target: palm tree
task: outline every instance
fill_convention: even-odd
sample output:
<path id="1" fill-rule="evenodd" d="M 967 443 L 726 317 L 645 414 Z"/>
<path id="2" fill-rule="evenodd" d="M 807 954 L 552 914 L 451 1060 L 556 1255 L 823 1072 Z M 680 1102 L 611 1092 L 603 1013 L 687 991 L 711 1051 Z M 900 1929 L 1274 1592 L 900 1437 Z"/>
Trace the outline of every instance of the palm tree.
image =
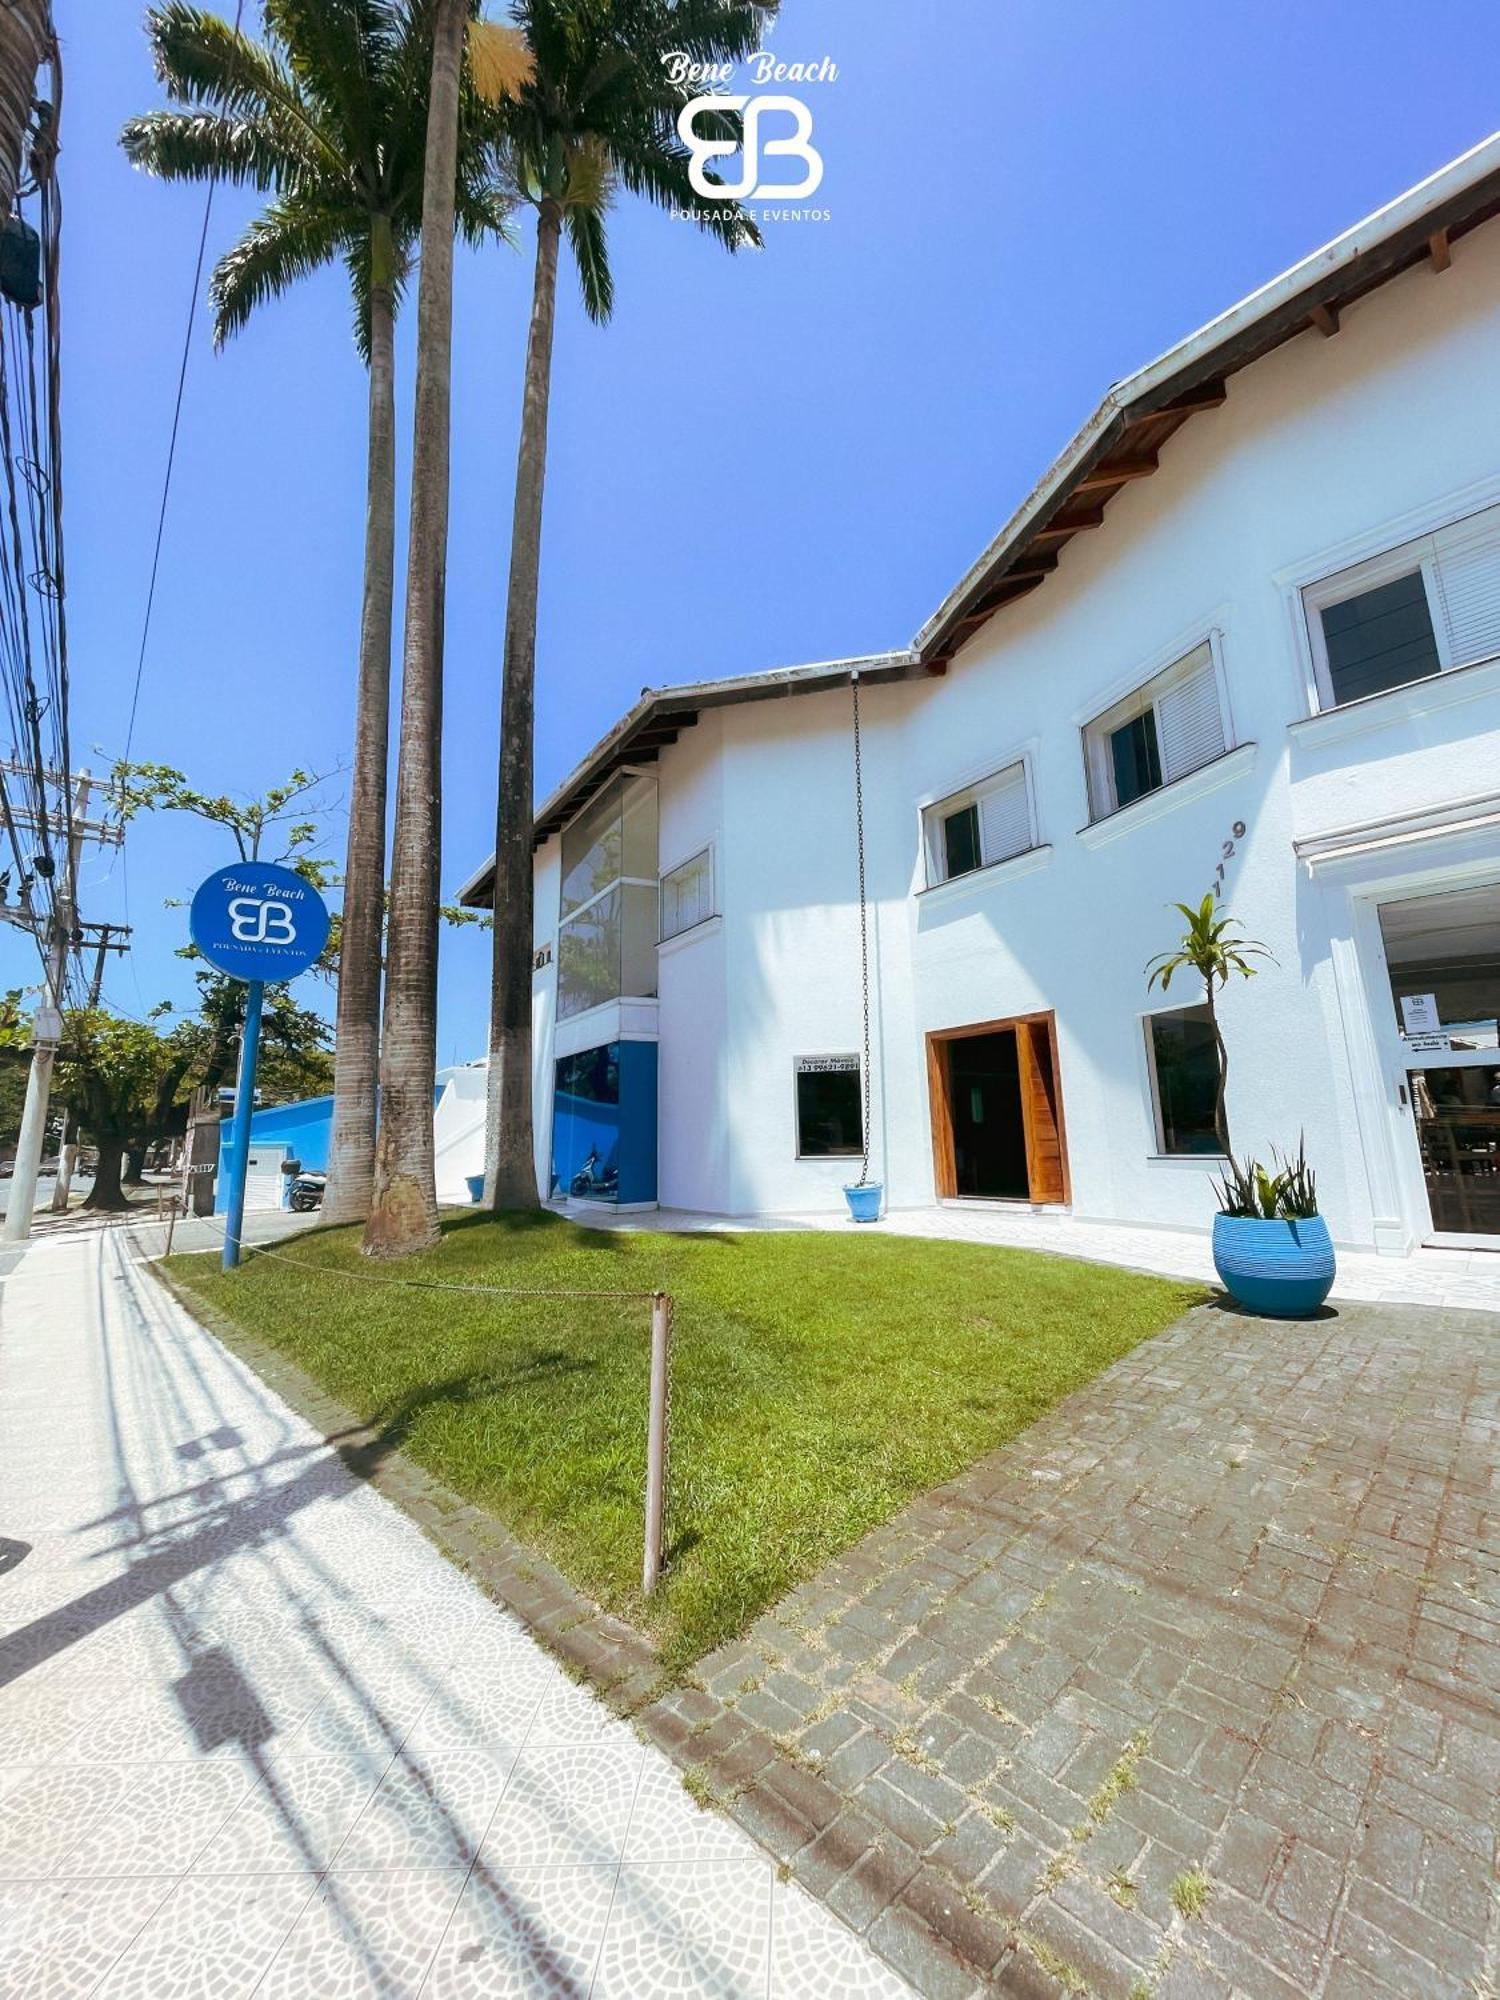
<path id="1" fill-rule="evenodd" d="M 679 51 L 698 63 L 734 61 L 757 49 L 768 8 L 739 0 L 518 0 L 515 12 L 528 58 L 523 82 L 509 94 L 498 116 L 514 187 L 536 212 L 536 253 L 515 493 L 504 648 L 495 862 L 492 997 L 486 1157 L 486 1198 L 497 1211 L 537 1206 L 531 1101 L 533 748 L 535 648 L 553 333 L 560 240 L 566 231 L 589 317 L 605 323 L 614 304 L 603 216 L 617 187 L 694 217 L 730 250 L 758 242 L 755 228 L 732 199 L 704 203 L 692 188 L 675 119 L 695 89 L 670 83 L 663 57 Z M 518 32 L 483 23 L 474 31 L 476 84 L 487 97 L 481 51 L 492 50 L 503 75 L 512 73 L 503 53 Z M 738 137 L 738 121 L 719 119 L 719 136 Z"/>
<path id="2" fill-rule="evenodd" d="M 183 110 L 159 110 L 128 122 L 121 139 L 131 161 L 168 180 L 220 180 L 251 185 L 274 198 L 214 270 L 209 289 L 219 347 L 260 307 L 336 257 L 347 267 L 354 300 L 356 343 L 368 369 L 367 496 L 363 594 L 338 993 L 333 1127 L 325 1215 L 330 1222 L 360 1220 L 368 1213 L 373 1183 L 379 1043 L 395 520 L 395 319 L 421 221 L 428 73 L 437 0 L 266 0 L 264 44 L 184 0 L 169 0 L 146 16 L 157 76 Z M 477 141 L 463 145 L 457 222 L 471 240 L 503 227 L 503 204 L 488 183 L 486 154 Z"/>
<path id="3" fill-rule="evenodd" d="M 433 1117 L 436 1058 L 436 997 L 440 846 L 440 775 L 444 595 L 448 516 L 453 244 L 465 28 L 470 0 L 435 0 L 426 136 L 418 302 L 417 359 L 401 714 L 380 1077 L 381 1107 L 373 1196 L 363 1247 L 370 1256 L 404 1256 L 437 1240 Z"/>
<path id="4" fill-rule="evenodd" d="M 1195 972 L 1204 982 L 1206 1006 L 1218 1056 L 1218 1068 L 1214 1112 L 1214 1128 L 1225 1157 L 1232 1159 L 1225 1105 L 1228 1059 L 1217 1011 L 1216 994 L 1236 974 L 1249 979 L 1259 969 L 1248 961 L 1253 957 L 1272 958 L 1270 951 L 1258 942 L 1233 935 L 1237 921 L 1229 915 L 1217 915 L 1213 891 L 1208 892 L 1197 907 L 1181 903 L 1172 905 L 1183 917 L 1187 926 L 1174 951 L 1157 955 L 1148 965 L 1148 991 L 1159 983 L 1164 994 L 1174 973 L 1185 970 Z"/>

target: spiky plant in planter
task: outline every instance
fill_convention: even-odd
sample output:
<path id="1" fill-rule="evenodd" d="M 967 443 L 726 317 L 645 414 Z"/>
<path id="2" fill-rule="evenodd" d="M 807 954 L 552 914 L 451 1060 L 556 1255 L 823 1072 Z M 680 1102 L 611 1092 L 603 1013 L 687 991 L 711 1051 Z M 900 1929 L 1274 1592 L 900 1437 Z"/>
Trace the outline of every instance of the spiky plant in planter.
<path id="1" fill-rule="evenodd" d="M 1239 1303 L 1271 1317 L 1303 1317 L 1321 1308 L 1336 1274 L 1333 1247 L 1317 1205 L 1315 1177 L 1306 1160 L 1303 1140 L 1294 1160 L 1273 1151 L 1271 1167 L 1253 1159 L 1237 1162 L 1230 1143 L 1226 1105 L 1228 1057 L 1218 1014 L 1217 996 L 1234 976 L 1253 977 L 1258 968 L 1251 960 L 1272 957 L 1266 947 L 1241 935 L 1234 918 L 1218 912 L 1211 892 L 1197 905 L 1175 904 L 1187 926 L 1175 949 L 1158 955 L 1147 967 L 1149 990 L 1159 984 L 1165 993 L 1174 974 L 1189 970 L 1201 977 L 1218 1059 L 1213 1125 L 1228 1166 L 1216 1189 L 1220 1202 L 1213 1229 L 1214 1262 L 1222 1282 Z"/>

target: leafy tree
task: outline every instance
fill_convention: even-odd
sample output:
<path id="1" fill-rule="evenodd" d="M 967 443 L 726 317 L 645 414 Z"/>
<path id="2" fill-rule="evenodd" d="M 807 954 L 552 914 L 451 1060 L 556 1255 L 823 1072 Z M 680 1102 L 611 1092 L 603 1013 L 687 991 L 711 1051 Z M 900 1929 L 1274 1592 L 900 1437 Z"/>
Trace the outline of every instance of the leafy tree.
<path id="1" fill-rule="evenodd" d="M 153 1025 L 116 1016 L 99 1008 L 71 1011 L 64 1019 L 64 1036 L 54 1077 L 54 1090 L 92 1139 L 98 1154 L 92 1186 L 84 1207 L 115 1211 L 130 1206 L 122 1185 L 122 1167 L 127 1146 L 150 1126 L 163 1099 L 174 1100 L 190 1065 L 190 1053 L 173 1038 L 162 1037 Z"/>
<path id="2" fill-rule="evenodd" d="M 331 879 L 331 865 L 313 854 L 320 832 L 318 818 L 297 818 L 298 812 L 323 810 L 315 795 L 327 779 L 296 768 L 286 781 L 253 798 L 208 793 L 193 786 L 184 773 L 169 765 L 121 761 L 114 766 L 111 782 L 122 820 L 127 822 L 147 810 L 182 811 L 229 830 L 241 861 L 271 858 L 294 868 L 315 886 L 322 887 Z M 262 846 L 277 850 L 263 857 Z"/>
<path id="3" fill-rule="evenodd" d="M 16 988 L 0 994 L 0 1154 L 10 1152 L 17 1141 L 25 1099 L 31 1056 L 31 1028 L 23 1009 L 23 990 Z"/>
<path id="4" fill-rule="evenodd" d="M 604 216 L 618 188 L 692 215 L 731 251 L 760 241 L 739 204 L 727 198 L 704 203 L 688 180 L 689 152 L 677 134 L 676 117 L 697 87 L 673 83 L 663 57 L 677 53 L 703 64 L 738 60 L 758 48 L 768 8 L 738 0 L 517 0 L 518 30 L 482 23 L 475 31 L 477 82 L 482 90 L 493 72 L 501 87 L 490 87 L 515 186 L 536 216 L 534 291 L 526 354 L 505 631 L 496 840 L 486 1196 L 498 1210 L 536 1206 L 531 1104 L 533 743 L 535 658 L 543 498 L 559 246 L 567 233 L 589 317 L 605 323 L 614 307 Z M 719 117 L 715 137 L 740 138 L 738 118 Z"/>
<path id="5" fill-rule="evenodd" d="M 168 180 L 222 179 L 255 187 L 273 198 L 211 275 L 210 294 L 218 345 L 300 279 L 338 258 L 347 268 L 354 302 L 356 341 L 369 375 L 366 533 L 354 752 L 339 975 L 336 1098 L 327 1211 L 329 1219 L 360 1219 L 369 1208 L 375 1140 L 395 532 L 395 320 L 421 226 L 428 84 L 435 21 L 455 0 L 264 0 L 264 43 L 184 0 L 169 0 L 146 17 L 158 78 L 182 109 L 155 111 L 126 124 L 122 141 L 131 161 Z M 491 174 L 487 148 L 458 119 L 444 220 L 450 240 L 455 223 L 472 240 L 503 229 L 506 207 Z"/>
<path id="6" fill-rule="evenodd" d="M 1205 1001 L 1219 1059 L 1214 1111 L 1215 1131 L 1224 1154 L 1232 1160 L 1225 1104 L 1229 1060 L 1219 1021 L 1216 996 L 1235 974 L 1249 979 L 1259 968 L 1249 962 L 1253 957 L 1272 958 L 1264 945 L 1235 934 L 1238 921 L 1228 914 L 1220 915 L 1211 890 L 1196 907 L 1181 903 L 1172 905 L 1185 920 L 1186 930 L 1172 951 L 1157 955 L 1148 965 L 1148 991 L 1159 984 L 1165 994 L 1175 973 L 1190 970 L 1204 982 Z"/>
<path id="7" fill-rule="evenodd" d="M 263 1103 L 280 1103 L 330 1093 L 333 1083 L 333 1058 L 329 1051 L 330 1029 L 319 1013 L 296 1003 L 285 983 L 266 988 L 262 1024 L 262 1043 L 256 1081 Z M 240 1038 L 245 1019 L 246 989 L 244 983 L 204 966 L 195 975 L 199 988 L 199 1006 L 196 1015 L 178 1024 L 174 1034 L 184 1038 L 193 1052 L 186 1083 L 216 1090 L 235 1081 Z M 161 1019 L 173 1011 L 165 1004 L 154 1010 L 152 1018 Z M 174 1128 L 164 1124 L 154 1137 Z"/>
<path id="8" fill-rule="evenodd" d="M 130 1205 L 124 1189 L 127 1161 L 157 1141 L 184 1131 L 188 1100 L 196 1088 L 218 1089 L 233 1077 L 244 1010 L 244 985 L 205 969 L 197 974 L 203 999 L 199 1014 L 166 1030 L 161 1025 L 172 1010 L 165 1002 L 141 1022 L 98 1008 L 67 1012 L 53 1089 L 95 1145 L 99 1157 L 86 1207 L 116 1211 Z M 258 1084 L 264 1104 L 326 1093 L 333 1083 L 328 1026 L 317 1014 L 296 1005 L 284 986 L 267 991 Z"/>

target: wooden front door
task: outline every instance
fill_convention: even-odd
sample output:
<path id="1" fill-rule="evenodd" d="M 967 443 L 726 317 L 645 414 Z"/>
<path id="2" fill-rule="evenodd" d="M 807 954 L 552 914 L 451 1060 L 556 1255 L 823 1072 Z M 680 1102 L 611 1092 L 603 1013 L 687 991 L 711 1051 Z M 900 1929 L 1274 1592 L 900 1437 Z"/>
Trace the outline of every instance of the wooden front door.
<path id="1" fill-rule="evenodd" d="M 1071 1198 L 1053 1015 L 1046 1013 L 975 1024 L 930 1034 L 927 1043 L 936 1186 L 940 1198 L 963 1197 L 1059 1204 Z"/>

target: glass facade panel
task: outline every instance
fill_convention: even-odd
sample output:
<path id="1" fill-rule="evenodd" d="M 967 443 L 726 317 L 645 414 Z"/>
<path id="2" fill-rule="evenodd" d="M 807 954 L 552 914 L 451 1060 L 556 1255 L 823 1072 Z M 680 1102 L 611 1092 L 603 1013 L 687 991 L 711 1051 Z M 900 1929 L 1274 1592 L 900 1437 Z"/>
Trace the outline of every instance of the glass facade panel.
<path id="1" fill-rule="evenodd" d="M 658 869 L 658 787 L 655 778 L 635 776 L 624 780 L 621 808 L 622 830 L 622 873 L 626 876 L 655 882 Z"/>
<path id="2" fill-rule="evenodd" d="M 608 786 L 562 834 L 562 867 L 561 912 L 565 917 L 621 876 L 623 855 L 622 784 L 618 779 Z"/>
<path id="3" fill-rule="evenodd" d="M 1425 1052 L 1435 1055 L 1497 1048 L 1500 1024 L 1500 884 L 1387 902 L 1379 907 L 1379 918 L 1389 971 L 1396 1026 L 1408 1042 L 1416 1038 L 1430 1045 Z"/>
<path id="4" fill-rule="evenodd" d="M 560 1059 L 556 1062 L 553 1125 L 553 1194 L 600 1200 L 618 1200 L 620 1130 L 620 1044 L 614 1043 Z"/>
<path id="5" fill-rule="evenodd" d="M 1455 1068 L 1427 1068 L 1409 1071 L 1407 1079 L 1434 1231 L 1500 1237 L 1500 1070 L 1467 1066 Z"/>
<path id="6" fill-rule="evenodd" d="M 623 776 L 614 780 L 562 835 L 561 920 L 558 935 L 558 1015 L 562 1019 L 621 997 L 653 998 L 657 992 L 655 953 L 658 936 L 657 850 L 658 832 L 657 786 L 654 777 Z M 638 872 L 643 881 L 628 879 Z"/>
<path id="7" fill-rule="evenodd" d="M 618 884 L 560 927 L 558 938 L 558 1017 L 566 1018 L 620 996 L 622 963 L 622 891 Z"/>
<path id="8" fill-rule="evenodd" d="M 649 885 L 628 882 L 622 886 L 623 914 L 620 977 L 622 994 L 632 997 L 654 997 L 657 993 L 658 891 L 654 882 Z"/>

